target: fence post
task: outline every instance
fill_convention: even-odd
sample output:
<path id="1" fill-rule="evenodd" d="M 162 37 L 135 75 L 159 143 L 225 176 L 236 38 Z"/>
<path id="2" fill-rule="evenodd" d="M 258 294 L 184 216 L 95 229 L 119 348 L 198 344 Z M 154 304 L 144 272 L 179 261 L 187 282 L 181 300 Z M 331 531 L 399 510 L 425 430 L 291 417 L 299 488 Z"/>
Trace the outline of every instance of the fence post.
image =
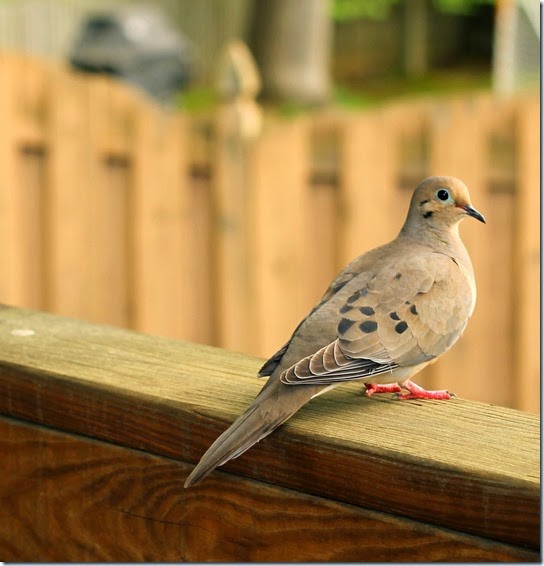
<path id="1" fill-rule="evenodd" d="M 241 350 L 248 352 L 253 350 L 254 291 L 251 274 L 251 244 L 250 193 L 248 163 L 251 148 L 261 129 L 261 110 L 254 100 L 260 89 L 260 77 L 253 59 L 246 45 L 237 39 L 227 45 L 219 66 L 217 89 L 222 101 L 216 117 L 215 158 L 212 187 L 214 230 L 212 239 L 214 247 L 216 291 L 213 295 L 215 299 L 214 307 L 217 314 L 217 341 L 222 347 Z"/>

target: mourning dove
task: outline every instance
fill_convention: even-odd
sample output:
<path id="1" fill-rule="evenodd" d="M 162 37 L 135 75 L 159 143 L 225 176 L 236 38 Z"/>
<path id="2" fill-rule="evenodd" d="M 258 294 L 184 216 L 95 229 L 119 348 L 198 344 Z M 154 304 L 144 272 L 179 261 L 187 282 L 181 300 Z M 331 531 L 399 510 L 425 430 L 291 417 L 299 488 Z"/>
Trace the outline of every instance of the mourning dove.
<path id="1" fill-rule="evenodd" d="M 446 352 L 461 335 L 475 307 L 476 289 L 471 260 L 459 236 L 458 225 L 467 215 L 485 223 L 484 217 L 472 207 L 467 187 L 459 179 L 443 176 L 426 178 L 415 188 L 404 225 L 395 240 L 359 256 L 346 266 L 333 281 L 322 298 L 295 330 L 289 341 L 263 365 L 258 375 L 270 377 L 249 408 L 210 447 L 185 482 L 185 487 L 197 484 L 215 468 L 240 455 L 274 430 L 314 397 L 345 381 L 362 380 L 368 395 L 383 392 L 397 392 L 402 399 L 424 398 L 450 399 L 447 390 L 427 391 L 411 381 L 412 376 Z"/>

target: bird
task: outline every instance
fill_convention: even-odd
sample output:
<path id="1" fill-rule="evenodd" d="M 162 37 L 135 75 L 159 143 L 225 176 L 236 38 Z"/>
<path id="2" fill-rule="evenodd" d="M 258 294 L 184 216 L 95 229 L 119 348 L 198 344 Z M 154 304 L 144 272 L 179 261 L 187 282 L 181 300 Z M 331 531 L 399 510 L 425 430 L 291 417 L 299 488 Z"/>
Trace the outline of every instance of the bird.
<path id="1" fill-rule="evenodd" d="M 323 296 L 296 328 L 287 343 L 265 362 L 257 376 L 269 378 L 250 406 L 208 449 L 185 481 L 185 487 L 198 484 L 216 468 L 239 456 L 272 432 L 313 398 L 344 382 L 359 380 L 364 384 L 367 397 L 379 393 L 395 393 L 399 399 L 451 399 L 449 390 L 428 391 L 412 381 L 413 376 L 449 350 L 462 334 L 475 307 L 476 287 L 471 259 L 459 235 L 459 222 L 469 216 L 485 224 L 485 217 L 472 206 L 468 189 L 461 180 L 450 176 L 432 176 L 421 181 L 413 191 L 406 219 L 396 238 L 355 258 L 333 280 Z"/>

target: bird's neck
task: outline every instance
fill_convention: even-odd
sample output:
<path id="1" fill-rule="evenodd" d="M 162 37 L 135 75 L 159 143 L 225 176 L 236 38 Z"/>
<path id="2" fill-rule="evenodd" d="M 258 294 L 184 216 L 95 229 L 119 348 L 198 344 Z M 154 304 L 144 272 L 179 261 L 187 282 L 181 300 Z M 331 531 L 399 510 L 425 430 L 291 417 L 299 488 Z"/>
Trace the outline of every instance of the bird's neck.
<path id="1" fill-rule="evenodd" d="M 460 247 L 465 249 L 459 234 L 459 227 L 458 223 L 448 226 L 436 226 L 430 223 L 427 224 L 406 222 L 400 232 L 399 237 L 405 238 L 431 247 L 442 252 L 447 251 L 456 251 Z"/>

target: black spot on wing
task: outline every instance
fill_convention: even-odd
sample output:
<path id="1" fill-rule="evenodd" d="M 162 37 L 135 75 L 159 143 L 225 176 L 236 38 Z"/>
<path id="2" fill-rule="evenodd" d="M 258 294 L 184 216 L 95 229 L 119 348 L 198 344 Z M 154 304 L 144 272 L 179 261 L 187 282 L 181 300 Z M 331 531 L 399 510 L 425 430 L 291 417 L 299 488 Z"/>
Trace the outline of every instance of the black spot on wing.
<path id="1" fill-rule="evenodd" d="M 410 308 L 410 312 L 415 315 L 418 315 L 418 311 L 417 310 L 416 305 L 412 305 Z"/>
<path id="2" fill-rule="evenodd" d="M 345 304 L 347 305 L 342 306 L 339 311 L 341 314 L 345 314 L 350 311 L 353 310 L 353 307 L 349 305 Z"/>
<path id="3" fill-rule="evenodd" d="M 338 330 L 339 334 L 343 334 L 347 332 L 353 325 L 354 321 L 344 318 L 343 317 L 338 326 Z"/>
<path id="4" fill-rule="evenodd" d="M 400 318 L 396 312 L 394 311 L 389 314 L 389 315 L 392 320 L 400 321 Z"/>
<path id="5" fill-rule="evenodd" d="M 371 316 L 376 313 L 375 312 L 373 308 L 368 306 L 364 306 L 359 309 L 362 314 L 367 316 Z"/>
<path id="6" fill-rule="evenodd" d="M 362 332 L 367 333 L 371 333 L 375 331 L 376 331 L 378 326 L 376 322 L 374 321 L 369 320 L 362 323 L 359 327 Z"/>
<path id="7" fill-rule="evenodd" d="M 358 300 L 358 299 L 367 295 L 369 291 L 365 288 L 358 290 L 350 296 L 347 300 L 347 304 L 352 304 Z"/>
<path id="8" fill-rule="evenodd" d="M 399 334 L 401 334 L 405 332 L 408 327 L 407 323 L 404 321 L 400 321 L 395 327 L 395 331 Z"/>
<path id="9" fill-rule="evenodd" d="M 350 305 L 354 303 L 359 297 L 359 292 L 356 292 L 347 299 L 347 304 Z"/>
<path id="10" fill-rule="evenodd" d="M 397 280 L 400 280 L 402 276 L 402 275 L 400 272 L 396 274 L 394 278 Z"/>

